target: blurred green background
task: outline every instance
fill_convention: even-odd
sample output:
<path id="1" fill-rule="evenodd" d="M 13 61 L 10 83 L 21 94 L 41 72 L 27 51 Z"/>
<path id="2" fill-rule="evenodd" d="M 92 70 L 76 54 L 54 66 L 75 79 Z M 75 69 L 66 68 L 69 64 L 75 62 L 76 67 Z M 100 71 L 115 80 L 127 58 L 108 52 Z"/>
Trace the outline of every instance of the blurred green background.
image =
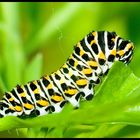
<path id="1" fill-rule="evenodd" d="M 139 63 L 140 57 L 140 2 L 11 2 L 1 2 L 0 5 L 0 61 L 0 84 L 1 98 L 5 91 L 11 90 L 12 88 L 18 84 L 24 84 L 29 81 L 40 78 L 43 74 L 49 74 L 57 69 L 65 62 L 67 58 L 73 50 L 73 46 L 87 34 L 93 30 L 101 30 L 114 31 L 123 38 L 131 40 L 135 46 L 135 53 L 130 66 L 136 76 L 140 77 L 140 65 Z M 0 132 L 0 137 L 27 137 L 25 129 L 24 128 L 24 132 L 21 128 L 17 134 L 16 130 Z M 123 131 L 124 133 L 119 133 L 117 137 L 127 137 L 125 135 L 125 131 L 129 130 L 130 131 L 134 129 L 129 127 Z M 20 135 L 18 134 L 20 131 Z"/>

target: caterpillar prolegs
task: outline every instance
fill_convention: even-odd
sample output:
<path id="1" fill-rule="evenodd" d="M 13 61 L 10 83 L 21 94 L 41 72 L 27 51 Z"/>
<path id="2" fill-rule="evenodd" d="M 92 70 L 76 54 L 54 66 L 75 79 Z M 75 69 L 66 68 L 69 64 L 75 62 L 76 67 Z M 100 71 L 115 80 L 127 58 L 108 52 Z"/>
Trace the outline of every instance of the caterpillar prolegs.
<path id="1" fill-rule="evenodd" d="M 54 72 L 49 75 L 44 75 L 38 80 L 31 81 L 24 85 L 18 85 L 9 92 L 5 92 L 4 96 L 0 101 L 0 117 L 9 116 L 11 115 L 20 117 L 23 116 L 30 116 L 32 115 L 37 116 L 44 115 L 49 113 L 53 113 L 60 112 L 64 107 L 66 103 L 71 103 L 75 107 L 79 107 L 80 99 L 87 100 L 92 100 L 94 93 L 94 87 L 101 82 L 101 77 L 106 74 L 112 65 L 116 61 L 121 61 L 126 64 L 127 64 L 131 61 L 134 47 L 132 42 L 124 39 L 118 36 L 115 32 L 101 31 L 92 31 L 74 46 L 73 52 L 71 54 L 64 64 L 58 70 Z"/>

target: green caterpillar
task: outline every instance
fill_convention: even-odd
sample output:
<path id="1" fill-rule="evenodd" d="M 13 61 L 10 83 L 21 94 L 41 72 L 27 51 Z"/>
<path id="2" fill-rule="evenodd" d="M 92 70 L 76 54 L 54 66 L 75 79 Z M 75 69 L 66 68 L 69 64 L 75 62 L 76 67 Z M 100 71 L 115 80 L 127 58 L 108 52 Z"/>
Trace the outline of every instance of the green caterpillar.
<path id="1" fill-rule="evenodd" d="M 0 117 L 10 116 L 11 115 L 20 117 L 23 116 L 32 116 L 30 115 L 38 116 L 50 113 L 62 112 L 61 111 L 64 107 L 66 103 L 71 103 L 75 107 L 79 107 L 80 99 L 89 100 L 93 99 L 94 92 L 93 87 L 100 83 L 100 77 L 108 72 L 112 65 L 116 61 L 121 61 L 126 64 L 127 64 L 131 61 L 134 47 L 132 42 L 128 40 L 125 40 L 117 35 L 115 32 L 101 31 L 94 31 L 91 32 L 75 45 L 72 53 L 64 64 L 58 70 L 54 72 L 49 75 L 45 75 L 38 80 L 31 81 L 24 85 L 18 85 L 9 92 L 5 92 L 4 96 L 0 101 Z"/>

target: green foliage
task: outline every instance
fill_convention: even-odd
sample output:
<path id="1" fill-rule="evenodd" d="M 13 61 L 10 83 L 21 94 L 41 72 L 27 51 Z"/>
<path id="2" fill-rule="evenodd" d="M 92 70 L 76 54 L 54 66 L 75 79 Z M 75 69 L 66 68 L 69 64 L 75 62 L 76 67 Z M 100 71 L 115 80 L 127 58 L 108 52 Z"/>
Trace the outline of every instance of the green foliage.
<path id="1" fill-rule="evenodd" d="M 135 76 L 129 68 L 120 62 L 116 62 L 110 71 L 107 77 L 106 77 L 98 90 L 94 100 L 87 102 L 82 101 L 79 109 L 74 110 L 69 103 L 61 113 L 50 114 L 34 118 L 21 119 L 19 118 L 10 116 L 0 119 L 0 131 L 7 130 L 15 128 L 30 128 L 28 131 L 29 137 L 109 137 L 115 135 L 119 131 L 129 125 L 136 126 L 140 126 L 140 121 L 139 117 L 140 113 L 139 109 L 140 105 L 139 101 L 140 93 L 139 95 L 140 87 L 140 79 Z"/>
<path id="2" fill-rule="evenodd" d="M 0 84 L 1 98 L 5 91 L 11 90 L 16 84 L 24 84 L 29 81 L 38 79 L 43 75 L 51 72 L 59 68 L 65 61 L 71 52 L 74 45 L 88 33 L 93 30 L 101 30 L 116 31 L 117 34 L 134 42 L 135 48 L 134 57 L 128 67 L 121 63 L 115 63 L 108 75 L 103 78 L 103 82 L 95 90 L 95 96 L 93 100 L 88 102 L 82 101 L 79 109 L 74 110 L 72 106 L 68 104 L 61 113 L 45 115 L 40 117 L 34 118 L 21 119 L 16 117 L 7 117 L 0 119 L 0 137 L 140 137 L 140 105 L 139 100 L 140 82 L 138 77 L 140 76 L 139 65 L 139 55 L 140 51 L 139 44 L 139 26 L 140 20 L 139 16 L 140 8 L 140 3 L 129 2 L 125 3 L 121 2 L 112 2 L 108 3 L 100 2 L 83 2 L 55 2 L 57 3 L 49 2 L 30 3 L 22 2 L 21 3 L 15 2 L 2 2 L 0 5 L 0 32 L 1 36 L 0 41 Z"/>

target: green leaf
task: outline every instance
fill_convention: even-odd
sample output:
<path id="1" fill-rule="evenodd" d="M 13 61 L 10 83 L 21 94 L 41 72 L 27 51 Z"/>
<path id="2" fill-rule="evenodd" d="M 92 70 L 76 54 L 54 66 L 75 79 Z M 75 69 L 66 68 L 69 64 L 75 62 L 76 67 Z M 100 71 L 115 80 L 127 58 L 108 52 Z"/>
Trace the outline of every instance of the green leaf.
<path id="1" fill-rule="evenodd" d="M 111 135 L 115 134 L 120 130 L 125 127 L 125 125 L 119 124 L 115 125 L 117 124 L 103 124 L 99 125 L 95 125 L 94 128 L 94 129 L 89 130 L 91 131 L 80 133 L 74 136 L 74 137 L 79 138 L 83 137 L 84 138 L 88 137 L 93 138 L 97 138 L 110 137 L 110 133 Z"/>
<path id="2" fill-rule="evenodd" d="M 132 72 L 128 66 L 124 66 L 119 62 L 117 62 L 109 72 L 109 74 L 105 79 L 97 92 L 97 96 L 94 99 L 95 106 L 96 104 L 112 102 L 112 99 L 116 100 L 114 101 L 120 100 L 125 98 L 132 92 L 135 87 L 139 86 L 140 82 L 139 78 L 136 77 Z"/>
<path id="3" fill-rule="evenodd" d="M 34 127 L 36 128 L 29 128 L 27 133 L 30 138 L 34 138 L 34 137 L 38 138 L 43 137 L 44 138 L 47 133 L 48 129 L 49 128 L 44 129 L 46 128 Z"/>
<path id="4" fill-rule="evenodd" d="M 115 134 L 111 135 L 111 137 L 115 137 L 128 138 L 139 138 L 140 136 L 140 127 L 138 126 L 130 125 L 126 125 L 125 127 L 120 130 Z"/>
<path id="5" fill-rule="evenodd" d="M 133 57 L 131 62 L 130 65 L 131 68 L 136 76 L 140 77 L 140 73 L 139 60 L 140 48 L 139 47 L 135 47 L 134 53 L 134 57 Z M 140 44 L 134 44 L 134 46 L 139 46 Z"/>
<path id="6" fill-rule="evenodd" d="M 21 119 L 13 116 L 9 116 L 0 119 L 0 131 L 7 130 L 14 128 L 27 128 L 36 128 L 37 126 L 41 127 L 54 128 L 61 128 L 61 130 L 60 137 L 62 133 L 64 136 L 66 132 L 67 133 L 68 133 L 66 128 L 69 128 L 70 126 L 79 125 L 89 125 L 110 124 L 135 125 L 140 126 L 140 121 L 139 117 L 140 113 L 139 106 L 140 105 L 139 101 L 140 93 L 139 95 L 140 87 L 140 81 L 132 72 L 128 67 L 123 64 L 119 62 L 118 62 L 114 64 L 107 77 L 106 77 L 98 90 L 98 94 L 96 95 L 92 101 L 86 101 L 81 102 L 80 107 L 79 109 L 73 110 L 73 107 L 69 104 L 67 104 L 61 113 L 50 114 L 34 118 Z M 98 131 L 96 131 L 95 135 L 99 135 Z M 90 136 L 94 137 L 93 135 L 89 135 L 90 138 Z M 49 136 L 49 132 L 47 135 Z M 82 132 L 80 135 L 82 136 Z M 118 129 L 119 131 L 119 126 Z"/>

